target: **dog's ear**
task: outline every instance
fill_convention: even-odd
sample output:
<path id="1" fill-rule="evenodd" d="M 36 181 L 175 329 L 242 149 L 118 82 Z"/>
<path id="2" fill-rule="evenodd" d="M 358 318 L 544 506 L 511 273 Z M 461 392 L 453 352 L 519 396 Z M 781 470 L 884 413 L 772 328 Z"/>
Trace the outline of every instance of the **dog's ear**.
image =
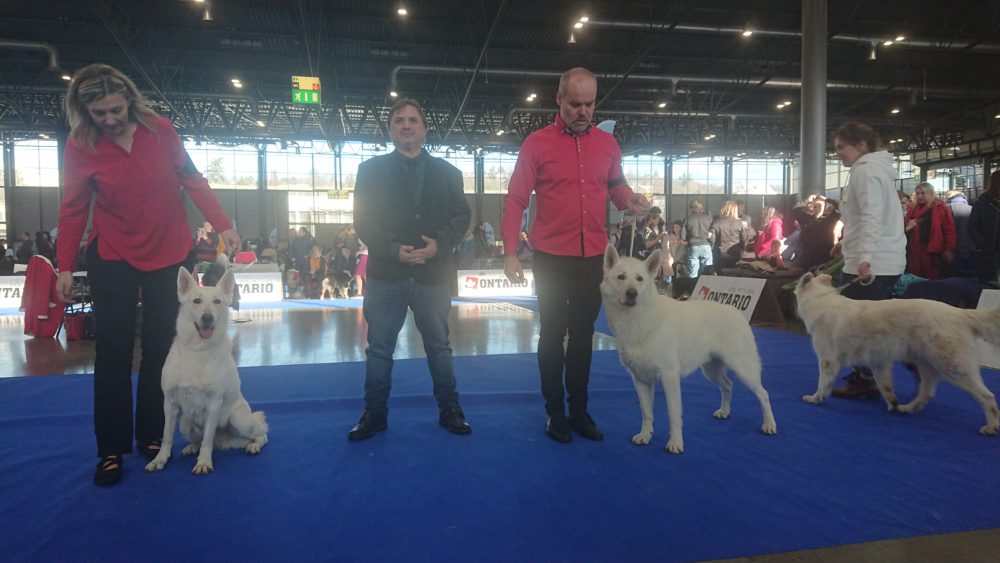
<path id="1" fill-rule="evenodd" d="M 644 263 L 650 275 L 655 276 L 659 273 L 662 257 L 661 250 L 657 249 L 647 257 Z"/>
<path id="2" fill-rule="evenodd" d="M 608 271 L 614 267 L 619 260 L 619 255 L 614 245 L 608 244 L 605 252 L 604 259 L 604 270 Z"/>
<path id="3" fill-rule="evenodd" d="M 178 271 L 177 281 L 178 295 L 182 296 L 198 285 L 197 281 L 189 272 L 185 267 L 181 266 Z"/>
<path id="4" fill-rule="evenodd" d="M 223 290 L 228 297 L 230 301 L 232 301 L 235 285 L 235 279 L 234 270 L 228 269 L 216 285 Z"/>

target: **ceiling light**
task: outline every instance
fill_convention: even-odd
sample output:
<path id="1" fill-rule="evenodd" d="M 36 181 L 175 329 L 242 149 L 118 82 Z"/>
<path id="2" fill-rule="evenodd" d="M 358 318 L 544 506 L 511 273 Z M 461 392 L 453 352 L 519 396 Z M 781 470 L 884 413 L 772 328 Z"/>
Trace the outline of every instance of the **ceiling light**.
<path id="1" fill-rule="evenodd" d="M 999 113 L 993 117 L 996 119 L 1000 119 L 1000 113 Z"/>
<path id="2" fill-rule="evenodd" d="M 884 46 L 889 46 L 893 45 L 894 41 L 890 40 L 888 40 L 884 42 L 881 44 Z"/>
<path id="3" fill-rule="evenodd" d="M 898 142 L 898 140 L 897 139 L 893 139 L 889 141 L 890 143 L 890 144 Z"/>
<path id="4" fill-rule="evenodd" d="M 397 14 L 404 17 L 408 15 L 408 11 L 405 7 L 401 7 L 397 9 Z"/>
<path id="5" fill-rule="evenodd" d="M 534 100 L 534 97 L 533 97 L 529 95 L 526 99 L 527 102 L 530 102 Z"/>
<path id="6" fill-rule="evenodd" d="M 214 20 L 209 7 L 207 6 L 206 6 L 203 12 L 203 18 L 202 16 L 203 21 L 208 22 L 213 22 Z"/>
<path id="7" fill-rule="evenodd" d="M 574 34 L 571 31 L 568 41 L 569 44 L 575 44 L 576 42 Z"/>
<path id="8" fill-rule="evenodd" d="M 203 3 L 206 1 L 204 0 L 194 0 L 194 2 L 199 3 Z"/>
<path id="9" fill-rule="evenodd" d="M 68 74 L 64 74 L 60 77 L 65 81 L 69 81 L 73 78 Z"/>
<path id="10" fill-rule="evenodd" d="M 40 138 L 44 139 L 48 139 L 50 138 L 48 134 L 44 133 L 40 133 L 39 136 Z"/>
<path id="11" fill-rule="evenodd" d="M 788 100 L 787 100 L 782 103 L 786 106 L 791 105 L 792 102 Z"/>
<path id="12" fill-rule="evenodd" d="M 585 23 L 589 22 L 589 17 L 587 16 L 581 16 L 578 22 Z"/>
<path id="13" fill-rule="evenodd" d="M 261 120 L 257 120 L 255 124 L 259 127 L 265 127 L 266 125 L 266 123 L 265 122 Z"/>
<path id="14" fill-rule="evenodd" d="M 895 140 L 898 142 L 903 142 L 904 140 L 903 138 L 899 138 Z"/>
<path id="15" fill-rule="evenodd" d="M 899 35 L 895 37 L 894 41 L 897 42 L 905 41 L 906 37 L 902 35 Z"/>
<path id="16" fill-rule="evenodd" d="M 892 114 L 899 114 L 901 110 L 898 108 L 892 108 L 890 112 Z"/>
<path id="17" fill-rule="evenodd" d="M 393 98 L 394 98 L 398 97 L 398 93 L 395 91 L 390 91 L 389 96 Z"/>
<path id="18" fill-rule="evenodd" d="M 658 105 L 658 107 L 662 109 L 666 107 L 667 103 L 665 102 L 660 102 Z"/>
<path id="19" fill-rule="evenodd" d="M 748 29 L 743 31 L 742 34 L 743 37 L 750 37 L 753 33 L 753 31 Z"/>
<path id="20" fill-rule="evenodd" d="M 709 134 L 704 137 L 704 140 L 708 141 L 709 140 L 716 138 L 716 135 L 714 134 Z"/>
<path id="21" fill-rule="evenodd" d="M 652 153 L 654 156 L 662 154 L 662 152 L 661 150 L 657 150 Z"/>
<path id="22" fill-rule="evenodd" d="M 572 26 L 576 29 L 580 29 L 582 28 L 584 24 L 581 22 L 577 22 Z"/>
<path id="23" fill-rule="evenodd" d="M 777 104 L 776 107 L 778 109 L 782 109 L 786 106 L 783 104 Z"/>
<path id="24" fill-rule="evenodd" d="M 498 136 L 500 136 L 504 135 L 505 131 L 506 130 L 501 129 L 496 132 L 497 137 Z"/>

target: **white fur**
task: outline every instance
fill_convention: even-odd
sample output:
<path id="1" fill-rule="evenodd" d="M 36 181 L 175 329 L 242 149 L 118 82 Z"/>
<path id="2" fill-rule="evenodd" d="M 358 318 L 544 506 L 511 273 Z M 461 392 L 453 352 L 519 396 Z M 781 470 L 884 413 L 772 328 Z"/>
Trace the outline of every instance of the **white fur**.
<path id="1" fill-rule="evenodd" d="M 232 355 L 232 343 L 228 335 L 228 307 L 232 299 L 235 282 L 232 270 L 226 272 L 215 287 L 202 287 L 183 266 L 178 272 L 178 295 L 180 305 L 175 338 L 164 365 L 161 382 L 164 395 L 165 422 L 161 448 L 158 454 L 146 467 L 147 471 L 160 471 L 170 458 L 175 429 L 179 421 L 181 434 L 191 443 L 180 452 L 186 456 L 199 454 L 192 473 L 205 474 L 213 471 L 212 449 L 244 448 L 247 454 L 257 454 L 267 442 L 268 427 L 263 412 L 253 412 L 241 393 L 236 365 Z"/>
<path id="2" fill-rule="evenodd" d="M 727 367 L 758 397 L 763 413 L 762 433 L 772 435 L 777 431 L 767 392 L 760 383 L 761 366 L 753 334 L 745 318 L 733 307 L 706 301 L 679 302 L 657 293 L 654 277 L 661 264 L 660 252 L 656 251 L 643 262 L 629 257 L 621 258 L 613 246 L 608 246 L 604 260 L 604 276 L 601 289 L 606 314 L 616 338 L 621 361 L 631 374 L 639 398 L 642 414 L 642 428 L 632 439 L 633 445 L 649 444 L 653 431 L 653 404 L 655 382 L 660 381 L 666 397 L 669 423 L 669 439 L 666 448 L 671 454 L 684 451 L 680 380 L 700 366 L 705 377 L 719 385 L 722 397 L 721 405 L 712 416 L 718 419 L 729 418 L 733 384 L 726 374 Z"/>
<path id="3" fill-rule="evenodd" d="M 919 411 L 934 397 L 937 385 L 942 378 L 969 393 L 981 406 L 986 417 L 986 424 L 978 430 L 983 434 L 996 435 L 1000 424 L 1000 415 L 994 395 L 985 387 L 979 370 L 976 343 L 979 336 L 1000 346 L 1000 309 L 981 311 L 959 309 L 940 302 L 918 299 L 871 301 L 852 300 L 841 295 L 838 289 L 833 287 L 830 275 L 805 274 L 795 288 L 799 314 L 812 338 L 812 343 L 819 361 L 819 378 L 817 392 L 803 397 L 806 402 L 819 404 L 830 394 L 841 366 L 854 365 L 872 368 L 878 388 L 890 409 L 910 414 Z M 920 381 L 918 394 L 912 402 L 900 406 L 894 393 L 891 369 L 893 361 L 908 362 L 917 365 Z"/>

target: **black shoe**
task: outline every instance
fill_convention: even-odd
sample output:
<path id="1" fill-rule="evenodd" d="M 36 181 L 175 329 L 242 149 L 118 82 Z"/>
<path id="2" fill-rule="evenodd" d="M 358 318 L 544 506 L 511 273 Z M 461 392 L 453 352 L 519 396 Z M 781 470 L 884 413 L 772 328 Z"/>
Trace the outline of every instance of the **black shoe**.
<path id="1" fill-rule="evenodd" d="M 446 408 L 440 411 L 439 418 L 439 424 L 444 427 L 450 432 L 463 435 L 471 433 L 471 427 L 467 421 L 460 406 L 454 405 Z"/>
<path id="2" fill-rule="evenodd" d="M 94 482 L 99 485 L 110 485 L 118 483 L 122 477 L 122 459 L 121 455 L 111 455 L 102 457 L 97 466 L 94 476 Z"/>
<path id="3" fill-rule="evenodd" d="M 562 443 L 569 443 L 572 439 L 571 429 L 569 423 L 563 414 L 558 413 L 549 416 L 547 423 L 546 430 L 547 434 L 553 439 Z"/>
<path id="4" fill-rule="evenodd" d="M 568 426 L 585 438 L 595 441 L 601 441 L 604 437 L 603 433 L 598 427 L 587 411 L 580 414 L 572 414 L 568 419 Z"/>
<path id="5" fill-rule="evenodd" d="M 139 445 L 138 448 L 141 454 L 148 459 L 152 460 L 159 454 L 161 447 L 161 440 L 155 440 L 148 443 Z"/>
<path id="6" fill-rule="evenodd" d="M 353 441 L 362 440 L 372 437 L 376 433 L 387 429 L 387 416 L 376 416 L 372 415 L 366 410 L 359 421 L 348 434 L 348 439 Z"/>

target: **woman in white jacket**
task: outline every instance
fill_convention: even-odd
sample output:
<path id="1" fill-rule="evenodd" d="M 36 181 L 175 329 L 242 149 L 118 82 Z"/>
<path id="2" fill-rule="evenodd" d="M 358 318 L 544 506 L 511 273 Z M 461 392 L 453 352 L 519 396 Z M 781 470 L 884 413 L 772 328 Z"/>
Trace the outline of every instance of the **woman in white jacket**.
<path id="1" fill-rule="evenodd" d="M 861 277 L 860 283 L 853 283 L 843 290 L 842 295 L 856 300 L 881 300 L 889 297 L 893 286 L 906 267 L 906 241 L 903 225 L 903 216 L 896 191 L 896 176 L 891 154 L 881 148 L 881 140 L 869 125 L 857 122 L 850 122 L 842 125 L 834 134 L 835 152 L 844 165 L 851 168 L 848 182 L 842 191 L 840 208 L 842 213 L 843 233 L 840 249 L 844 259 L 842 283 L 850 283 Z M 848 377 L 847 387 L 833 389 L 833 396 L 847 398 L 880 397 L 869 370 L 856 368 Z"/>

